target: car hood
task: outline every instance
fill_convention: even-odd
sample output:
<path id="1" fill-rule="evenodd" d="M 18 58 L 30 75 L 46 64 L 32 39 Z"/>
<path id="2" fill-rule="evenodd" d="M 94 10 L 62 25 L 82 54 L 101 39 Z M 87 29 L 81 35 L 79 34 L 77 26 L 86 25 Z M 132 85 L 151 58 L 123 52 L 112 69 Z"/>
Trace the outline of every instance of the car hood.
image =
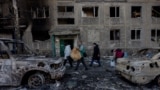
<path id="1" fill-rule="evenodd" d="M 43 56 L 39 56 L 25 55 L 21 55 L 19 56 L 14 56 L 16 59 L 16 61 L 25 61 L 23 62 L 28 61 L 26 62 L 30 61 L 35 62 L 33 61 L 38 61 L 38 62 L 42 61 L 51 62 L 58 63 L 62 62 L 63 59 L 61 58 L 51 58 L 50 56 L 50 58 Z"/>

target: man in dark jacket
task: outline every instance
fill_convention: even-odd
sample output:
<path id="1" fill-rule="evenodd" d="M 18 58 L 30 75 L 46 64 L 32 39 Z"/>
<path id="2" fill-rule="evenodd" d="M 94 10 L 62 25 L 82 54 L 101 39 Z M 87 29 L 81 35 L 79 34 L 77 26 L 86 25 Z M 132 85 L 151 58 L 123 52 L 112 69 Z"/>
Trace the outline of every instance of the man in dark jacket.
<path id="1" fill-rule="evenodd" d="M 93 43 L 94 47 L 94 49 L 91 63 L 90 64 L 91 67 L 94 61 L 94 60 L 98 60 L 97 61 L 99 65 L 99 68 L 101 66 L 100 59 L 100 50 L 98 45 L 99 44 Z"/>

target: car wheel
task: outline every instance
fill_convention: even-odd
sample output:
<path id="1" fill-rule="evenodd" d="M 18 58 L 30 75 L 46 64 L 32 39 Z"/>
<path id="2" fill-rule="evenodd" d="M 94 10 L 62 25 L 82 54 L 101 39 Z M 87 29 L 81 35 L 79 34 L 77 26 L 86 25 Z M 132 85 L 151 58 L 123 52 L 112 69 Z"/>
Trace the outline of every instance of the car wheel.
<path id="1" fill-rule="evenodd" d="M 28 79 L 28 86 L 31 88 L 38 88 L 38 87 L 43 85 L 45 82 L 45 78 L 43 74 L 38 73 L 36 74 L 31 75 Z"/>
<path id="2" fill-rule="evenodd" d="M 156 83 L 159 87 L 160 86 L 160 75 L 156 77 Z"/>

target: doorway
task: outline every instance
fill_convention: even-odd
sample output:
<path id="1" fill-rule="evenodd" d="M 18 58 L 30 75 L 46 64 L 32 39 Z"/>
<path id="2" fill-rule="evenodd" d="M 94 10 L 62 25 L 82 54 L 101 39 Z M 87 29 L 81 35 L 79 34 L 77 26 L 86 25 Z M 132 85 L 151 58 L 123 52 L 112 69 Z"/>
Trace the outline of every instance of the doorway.
<path id="1" fill-rule="evenodd" d="M 64 57 L 64 53 L 65 45 L 67 44 L 71 45 L 71 50 L 73 48 L 74 44 L 74 40 L 72 39 L 60 39 L 60 56 L 63 57 Z"/>

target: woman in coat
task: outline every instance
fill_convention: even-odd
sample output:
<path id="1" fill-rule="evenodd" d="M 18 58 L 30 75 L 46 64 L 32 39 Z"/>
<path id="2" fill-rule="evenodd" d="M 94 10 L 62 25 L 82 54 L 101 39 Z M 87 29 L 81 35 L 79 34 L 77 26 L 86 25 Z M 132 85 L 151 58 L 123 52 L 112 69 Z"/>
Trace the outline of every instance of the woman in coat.
<path id="1" fill-rule="evenodd" d="M 70 65 L 72 67 L 73 67 L 72 62 L 72 60 L 70 56 L 71 52 L 71 47 L 68 43 L 65 47 L 64 54 L 64 66 L 68 60 Z"/>

